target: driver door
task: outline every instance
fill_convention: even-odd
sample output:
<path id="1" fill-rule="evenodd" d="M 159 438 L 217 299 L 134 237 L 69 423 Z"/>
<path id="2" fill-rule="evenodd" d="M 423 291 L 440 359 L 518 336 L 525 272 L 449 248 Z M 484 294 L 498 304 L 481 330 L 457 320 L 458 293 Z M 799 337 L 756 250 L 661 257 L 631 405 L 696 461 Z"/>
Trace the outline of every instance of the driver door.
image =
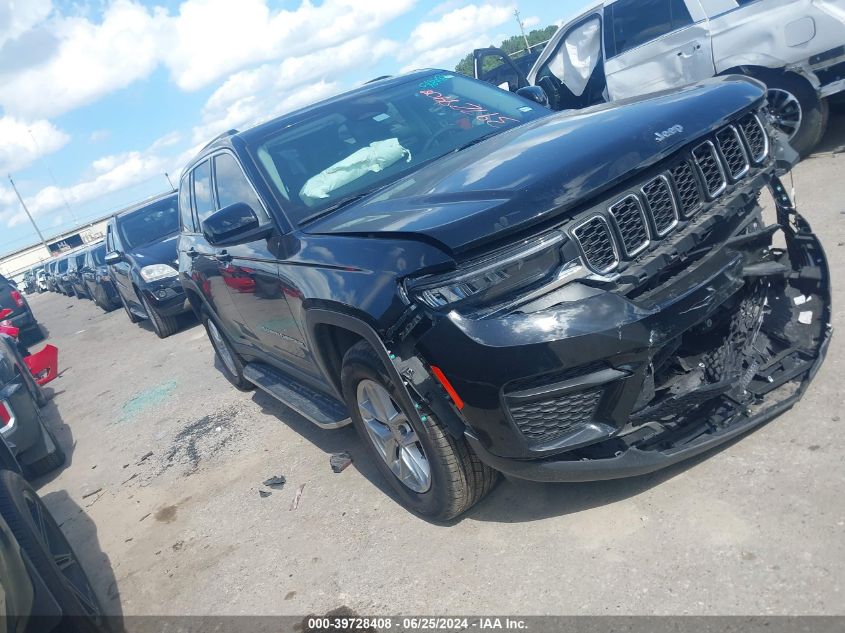
<path id="1" fill-rule="evenodd" d="M 715 76 L 710 34 L 698 3 L 686 3 L 682 0 L 619 0 L 605 7 L 604 41 L 605 45 L 605 69 L 608 92 L 612 101 L 680 87 Z"/>

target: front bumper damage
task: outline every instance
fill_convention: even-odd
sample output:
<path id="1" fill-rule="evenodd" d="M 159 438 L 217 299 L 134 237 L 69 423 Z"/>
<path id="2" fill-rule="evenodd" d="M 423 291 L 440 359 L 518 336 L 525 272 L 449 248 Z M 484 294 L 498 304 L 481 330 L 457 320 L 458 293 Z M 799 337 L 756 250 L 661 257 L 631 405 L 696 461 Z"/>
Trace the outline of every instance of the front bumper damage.
<path id="1" fill-rule="evenodd" d="M 528 480 L 570 482 L 611 479 L 650 473 L 701 453 L 753 429 L 792 407 L 801 397 L 823 361 L 831 335 L 829 270 L 821 243 L 795 209 L 777 177 L 769 181 L 776 204 L 776 223 L 763 228 L 758 206 L 737 231 L 676 279 L 669 279 L 653 292 L 635 296 L 611 292 L 594 293 L 582 300 L 527 314 L 520 313 L 494 319 L 466 319 L 454 314 L 438 321 L 415 341 L 416 357 L 403 368 L 413 395 L 454 430 L 459 428 L 476 454 L 495 470 Z M 434 395 L 425 362 L 440 367 L 464 402 L 460 411 L 444 397 Z"/>

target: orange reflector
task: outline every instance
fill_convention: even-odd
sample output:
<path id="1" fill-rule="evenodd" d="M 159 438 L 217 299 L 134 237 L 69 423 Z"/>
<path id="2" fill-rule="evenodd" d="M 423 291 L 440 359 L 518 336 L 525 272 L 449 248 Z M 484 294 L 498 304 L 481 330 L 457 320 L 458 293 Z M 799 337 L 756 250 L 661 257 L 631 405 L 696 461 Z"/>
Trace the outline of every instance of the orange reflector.
<path id="1" fill-rule="evenodd" d="M 438 381 L 439 381 L 453 401 L 456 407 L 460 410 L 464 408 L 464 403 L 444 374 L 438 366 L 430 365 L 432 372 Z"/>

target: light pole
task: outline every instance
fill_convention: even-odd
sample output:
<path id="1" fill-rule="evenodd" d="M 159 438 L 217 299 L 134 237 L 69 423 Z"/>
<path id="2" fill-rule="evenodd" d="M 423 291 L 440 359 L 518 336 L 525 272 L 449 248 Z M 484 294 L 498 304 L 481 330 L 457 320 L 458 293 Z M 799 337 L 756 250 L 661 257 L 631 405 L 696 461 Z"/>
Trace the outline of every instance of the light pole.
<path id="1" fill-rule="evenodd" d="M 8 178 L 14 191 L 37 234 L 42 244 L 49 254 L 49 248 L 40 230 L 34 220 L 21 195 L 17 189 L 11 175 L 8 175 Z"/>

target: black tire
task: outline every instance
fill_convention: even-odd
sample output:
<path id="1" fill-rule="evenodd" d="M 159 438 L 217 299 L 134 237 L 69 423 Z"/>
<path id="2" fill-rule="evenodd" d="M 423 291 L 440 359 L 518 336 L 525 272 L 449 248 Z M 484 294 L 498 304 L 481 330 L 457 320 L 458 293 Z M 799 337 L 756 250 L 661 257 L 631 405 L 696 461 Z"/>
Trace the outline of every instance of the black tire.
<path id="1" fill-rule="evenodd" d="M 801 123 L 790 140 L 790 144 L 803 159 L 809 155 L 822 138 L 827 128 L 829 113 L 829 105 L 827 100 L 821 99 L 815 89 L 806 79 L 794 73 L 784 73 L 772 71 L 758 74 L 757 78 L 763 81 L 769 89 L 770 107 L 775 100 L 778 94 L 792 95 L 800 106 Z"/>
<path id="2" fill-rule="evenodd" d="M 141 321 L 141 318 L 132 313 L 129 308 L 122 296 L 118 293 L 119 298 L 120 302 L 126 313 L 128 318 L 131 323 L 135 324 Z"/>
<path id="3" fill-rule="evenodd" d="M 51 472 L 61 467 L 65 462 L 66 458 L 65 454 L 52 431 L 46 427 L 42 420 L 41 425 L 43 434 L 47 436 L 54 447 L 53 451 L 37 461 L 23 466 L 27 478 L 32 479 L 36 478 Z M 47 444 L 46 438 L 42 438 L 42 443 Z"/>
<path id="4" fill-rule="evenodd" d="M 217 357 L 223 368 L 222 373 L 230 383 L 240 391 L 251 391 L 255 389 L 255 385 L 246 379 L 243 374 L 245 364 L 243 360 L 237 353 L 229 342 L 223 330 L 217 325 L 217 321 L 211 317 L 207 309 L 203 309 L 200 316 L 203 325 Z"/>
<path id="5" fill-rule="evenodd" d="M 378 468 L 388 482 L 403 506 L 422 517 L 438 521 L 450 520 L 465 512 L 481 500 L 497 483 L 499 473 L 482 462 L 462 438 L 455 438 L 430 412 L 424 412 L 427 421 L 422 425 L 417 414 L 410 414 L 401 406 L 396 387 L 388 376 L 383 363 L 370 345 L 363 341 L 351 347 L 344 357 L 341 375 L 343 394 L 351 415 L 352 421 Z M 429 463 L 431 483 L 425 492 L 416 492 L 404 484 L 390 469 L 371 439 L 358 406 L 358 386 L 364 379 L 378 383 L 388 391 L 394 404 L 403 414 L 415 433 Z"/>
<path id="6" fill-rule="evenodd" d="M 177 332 L 179 328 L 178 318 L 171 316 L 165 316 L 160 314 L 149 302 L 143 293 L 140 293 L 142 303 L 157 336 L 162 339 L 166 338 Z"/>
<path id="7" fill-rule="evenodd" d="M 48 510 L 35 491 L 26 481 L 14 472 L 3 470 L 0 474 L 0 511 L 20 546 L 67 618 L 60 630 L 75 631 L 79 633 L 101 633 L 107 630 L 107 622 L 102 615 L 102 609 L 96 594 L 75 553 Z M 57 563 L 63 564 L 61 570 Z"/>

